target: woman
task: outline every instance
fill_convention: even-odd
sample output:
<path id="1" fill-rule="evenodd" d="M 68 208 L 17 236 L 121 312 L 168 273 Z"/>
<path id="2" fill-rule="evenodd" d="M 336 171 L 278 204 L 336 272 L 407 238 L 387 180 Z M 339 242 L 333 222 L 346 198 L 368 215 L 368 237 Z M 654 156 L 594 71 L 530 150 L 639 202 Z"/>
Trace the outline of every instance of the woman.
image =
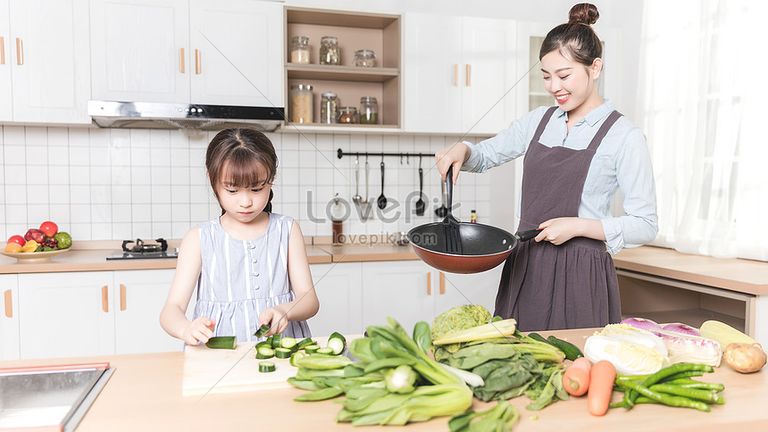
<path id="1" fill-rule="evenodd" d="M 534 241 L 521 243 L 505 264 L 496 301 L 496 315 L 516 318 L 521 330 L 539 330 L 601 326 L 621 320 L 617 277 L 611 256 L 628 244 L 642 244 L 653 240 L 657 232 L 655 189 L 650 158 L 643 134 L 598 94 L 598 80 L 603 67 L 601 43 L 591 26 L 600 17 L 595 5 L 583 3 L 571 8 L 569 22 L 553 28 L 545 38 L 539 56 L 546 89 L 555 99 L 557 106 L 539 108 L 527 114 L 494 137 L 476 144 L 459 143 L 436 154 L 438 168 L 443 178 L 452 165 L 455 182 L 460 169 L 473 172 L 481 172 L 524 155 L 520 230 L 541 229 Z M 610 213 L 611 201 L 617 188 L 624 193 L 624 216 L 612 217 Z"/>

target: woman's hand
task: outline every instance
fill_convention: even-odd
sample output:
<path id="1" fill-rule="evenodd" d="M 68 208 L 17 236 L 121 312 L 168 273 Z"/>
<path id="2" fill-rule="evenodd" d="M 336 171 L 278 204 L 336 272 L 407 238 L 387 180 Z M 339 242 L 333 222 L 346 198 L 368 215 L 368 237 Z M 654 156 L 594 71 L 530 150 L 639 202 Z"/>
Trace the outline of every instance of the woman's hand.
<path id="1" fill-rule="evenodd" d="M 215 322 L 205 317 L 199 317 L 189 323 L 183 330 L 181 339 L 188 345 L 198 345 L 202 343 L 206 343 L 213 335 L 213 330 L 215 326 Z"/>
<path id="2" fill-rule="evenodd" d="M 468 146 L 462 142 L 458 142 L 449 147 L 442 149 L 435 154 L 436 164 L 442 180 L 445 180 L 448 169 L 453 165 L 453 182 L 455 185 L 462 165 L 468 159 L 471 152 Z"/>
<path id="3" fill-rule="evenodd" d="M 268 336 L 281 333 L 288 327 L 288 316 L 287 311 L 283 310 L 286 304 L 282 304 L 265 310 L 259 315 L 259 326 L 266 324 L 270 324 L 270 329 L 264 336 Z"/>
<path id="4" fill-rule="evenodd" d="M 562 217 L 548 220 L 540 224 L 538 228 L 543 230 L 533 239 L 537 242 L 547 241 L 555 245 L 561 245 L 574 237 L 581 236 L 582 228 L 582 219 L 575 217 Z"/>

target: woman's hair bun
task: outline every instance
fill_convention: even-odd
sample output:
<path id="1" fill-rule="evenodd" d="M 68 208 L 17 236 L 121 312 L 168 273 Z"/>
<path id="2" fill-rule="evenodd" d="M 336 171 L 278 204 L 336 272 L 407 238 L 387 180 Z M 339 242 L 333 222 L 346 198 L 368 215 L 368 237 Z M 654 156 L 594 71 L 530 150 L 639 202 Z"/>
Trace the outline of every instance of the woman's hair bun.
<path id="1" fill-rule="evenodd" d="M 569 12 L 569 24 L 580 24 L 591 25 L 597 22 L 599 15 L 597 7 L 590 3 L 579 3 L 572 7 Z"/>

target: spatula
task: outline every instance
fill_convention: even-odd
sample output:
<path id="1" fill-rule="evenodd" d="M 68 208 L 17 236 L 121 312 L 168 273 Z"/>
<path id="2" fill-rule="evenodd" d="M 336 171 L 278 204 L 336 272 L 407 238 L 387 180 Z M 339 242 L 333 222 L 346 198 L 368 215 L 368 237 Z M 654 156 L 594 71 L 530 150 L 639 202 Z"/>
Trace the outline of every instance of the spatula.
<path id="1" fill-rule="evenodd" d="M 446 175 L 447 209 L 447 214 L 443 221 L 445 241 L 446 241 L 446 253 L 463 255 L 463 250 L 461 242 L 460 229 L 460 223 L 452 214 L 452 200 L 453 184 L 452 175 L 453 167 L 450 167 Z"/>

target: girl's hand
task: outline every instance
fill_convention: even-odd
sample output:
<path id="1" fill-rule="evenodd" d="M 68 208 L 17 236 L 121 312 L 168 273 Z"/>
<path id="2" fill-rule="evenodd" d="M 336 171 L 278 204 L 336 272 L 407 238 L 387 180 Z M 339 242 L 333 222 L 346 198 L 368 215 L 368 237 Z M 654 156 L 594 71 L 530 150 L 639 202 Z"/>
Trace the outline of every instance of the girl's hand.
<path id="1" fill-rule="evenodd" d="M 543 230 L 533 239 L 537 242 L 547 241 L 555 245 L 560 245 L 575 237 L 580 235 L 581 229 L 581 219 L 577 217 L 563 217 L 548 220 L 540 224 L 538 228 Z"/>
<path id="2" fill-rule="evenodd" d="M 281 333 L 288 327 L 288 320 L 287 311 L 283 310 L 282 305 L 275 306 L 277 307 L 267 309 L 260 314 L 259 319 L 259 326 L 266 324 L 270 324 L 271 326 L 270 330 L 266 333 L 265 337 Z"/>
<path id="3" fill-rule="evenodd" d="M 182 340 L 189 345 L 198 345 L 202 343 L 206 343 L 213 335 L 213 330 L 215 326 L 215 322 L 205 317 L 200 317 L 188 323 L 182 333 Z"/>
<path id="4" fill-rule="evenodd" d="M 435 162 L 442 179 L 445 180 L 448 169 L 453 166 L 453 182 L 455 185 L 462 165 L 466 161 L 470 154 L 470 150 L 468 146 L 462 142 L 458 142 L 449 147 L 442 149 L 435 154 Z"/>

